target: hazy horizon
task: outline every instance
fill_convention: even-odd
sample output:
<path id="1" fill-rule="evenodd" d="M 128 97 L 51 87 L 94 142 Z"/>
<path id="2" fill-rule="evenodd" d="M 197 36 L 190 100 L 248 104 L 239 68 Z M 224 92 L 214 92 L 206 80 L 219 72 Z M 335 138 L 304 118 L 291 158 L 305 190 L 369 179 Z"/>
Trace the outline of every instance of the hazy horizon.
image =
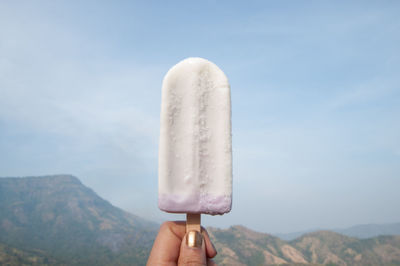
<path id="1" fill-rule="evenodd" d="M 400 181 L 400 34 L 399 2 L 341 1 L 237 2 L 233 1 L 173 2 L 162 4 L 156 2 L 56 1 L 21 1 L 1 1 L 0 10 L 0 176 L 33 176 L 65 173 L 74 175 L 101 196 L 116 206 L 140 216 L 155 221 L 183 219 L 183 215 L 162 213 L 157 207 L 157 167 L 161 82 L 169 68 L 186 57 L 197 56 L 213 60 L 226 74 L 231 84 L 233 141 L 233 207 L 231 213 L 223 216 L 204 216 L 204 225 L 226 228 L 231 225 L 240 224 L 260 232 L 279 233 L 294 232 L 320 228 L 344 228 L 359 224 L 399 223 Z"/>

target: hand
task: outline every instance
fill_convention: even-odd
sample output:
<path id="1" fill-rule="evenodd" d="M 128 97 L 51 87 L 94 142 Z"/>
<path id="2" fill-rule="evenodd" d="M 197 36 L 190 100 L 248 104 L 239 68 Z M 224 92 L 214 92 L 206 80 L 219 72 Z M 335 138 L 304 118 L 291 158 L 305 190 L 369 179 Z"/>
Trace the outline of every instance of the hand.
<path id="1" fill-rule="evenodd" d="M 202 234 L 198 233 L 197 234 L 193 231 L 186 233 L 186 222 L 164 222 L 161 226 L 155 241 L 146 266 L 161 265 L 204 265 L 216 265 L 211 259 L 216 256 L 217 253 L 210 239 L 206 230 L 202 227 Z"/>

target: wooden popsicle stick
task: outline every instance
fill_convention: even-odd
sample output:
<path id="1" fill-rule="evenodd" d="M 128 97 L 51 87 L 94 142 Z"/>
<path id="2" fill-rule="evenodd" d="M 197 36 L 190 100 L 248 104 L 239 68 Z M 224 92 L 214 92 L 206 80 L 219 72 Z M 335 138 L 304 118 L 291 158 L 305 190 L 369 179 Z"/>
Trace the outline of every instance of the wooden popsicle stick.
<path id="1" fill-rule="evenodd" d="M 186 232 L 192 231 L 196 231 L 201 232 L 201 214 L 187 213 L 186 230 Z"/>

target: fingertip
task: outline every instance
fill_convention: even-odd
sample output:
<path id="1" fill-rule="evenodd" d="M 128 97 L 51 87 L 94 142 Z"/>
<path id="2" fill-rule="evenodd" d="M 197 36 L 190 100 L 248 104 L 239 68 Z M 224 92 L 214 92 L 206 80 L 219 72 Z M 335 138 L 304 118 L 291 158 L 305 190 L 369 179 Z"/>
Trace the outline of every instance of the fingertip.
<path id="1" fill-rule="evenodd" d="M 196 231 L 190 231 L 186 234 L 185 239 L 185 241 L 187 246 L 193 248 L 202 248 L 203 243 L 203 239 L 204 237 L 200 232 Z"/>
<path id="2" fill-rule="evenodd" d="M 207 265 L 206 246 L 204 239 L 204 235 L 196 231 L 189 231 L 184 237 L 180 248 L 180 252 L 178 261 L 178 265 Z"/>

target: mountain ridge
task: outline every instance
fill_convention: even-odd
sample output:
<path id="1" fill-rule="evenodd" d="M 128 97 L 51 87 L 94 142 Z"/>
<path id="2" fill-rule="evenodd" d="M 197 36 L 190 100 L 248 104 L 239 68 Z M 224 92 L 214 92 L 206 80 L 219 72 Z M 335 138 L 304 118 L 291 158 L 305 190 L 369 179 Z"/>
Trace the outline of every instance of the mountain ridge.
<path id="1" fill-rule="evenodd" d="M 322 231 L 326 230 L 342 234 L 347 236 L 359 238 L 364 239 L 375 237 L 383 235 L 400 235 L 400 222 L 396 223 L 372 224 L 360 224 L 345 228 L 321 229 L 308 230 L 286 233 L 280 233 L 272 234 L 286 241 L 290 241 L 302 236 L 302 235 L 317 231 Z"/>
<path id="2" fill-rule="evenodd" d="M 345 265 L 400 265 L 400 236 L 383 236 L 367 239 L 359 239 L 352 237 L 345 236 L 335 232 L 324 230 L 309 233 L 291 241 L 285 241 L 266 233 L 259 233 L 240 226 L 233 226 L 227 229 L 209 228 L 208 231 L 220 255 L 216 259 L 218 265 Z M 240 239 L 240 241 L 235 241 L 235 239 Z"/>
<path id="3" fill-rule="evenodd" d="M 62 261 L 68 261 L 76 265 L 94 264 L 103 265 L 120 261 L 135 261 L 139 263 L 147 260 L 147 253 L 152 243 L 158 229 L 158 225 L 126 212 L 112 205 L 100 197 L 92 190 L 81 183 L 76 177 L 69 175 L 57 175 L 53 176 L 16 178 L 8 178 L 0 179 L 0 231 L 0 242 L 15 247 L 28 250 L 33 249 L 43 250 Z M 92 254 L 91 257 L 85 254 Z"/>
<path id="4" fill-rule="evenodd" d="M 158 230 L 159 225 L 119 209 L 100 197 L 92 190 L 81 183 L 78 178 L 71 175 L 55 175 L 39 177 L 0 178 L 0 264 L 11 265 L 144 265 Z M 325 230 L 307 233 L 291 241 L 286 241 L 273 235 L 252 230 L 241 225 L 237 225 L 224 229 L 211 227 L 206 228 L 219 253 L 215 259 L 221 265 L 400 265 L 400 236 L 382 236 L 366 239 L 360 239 Z"/>

